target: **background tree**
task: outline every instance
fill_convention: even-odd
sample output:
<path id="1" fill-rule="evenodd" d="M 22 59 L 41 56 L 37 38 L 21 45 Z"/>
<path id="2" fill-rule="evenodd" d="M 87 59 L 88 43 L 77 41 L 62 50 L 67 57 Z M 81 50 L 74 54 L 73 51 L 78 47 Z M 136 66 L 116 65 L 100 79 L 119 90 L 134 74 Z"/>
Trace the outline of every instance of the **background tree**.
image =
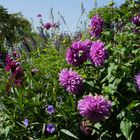
<path id="1" fill-rule="evenodd" d="M 25 19 L 21 13 L 17 13 L 11 14 L 8 13 L 7 9 L 3 8 L 5 7 L 0 6 L 0 45 L 2 45 L 4 40 L 6 39 L 9 44 L 12 45 L 14 43 L 18 42 L 22 39 L 23 35 L 27 35 L 31 33 L 32 29 L 31 27 L 31 23 L 26 19 Z"/>

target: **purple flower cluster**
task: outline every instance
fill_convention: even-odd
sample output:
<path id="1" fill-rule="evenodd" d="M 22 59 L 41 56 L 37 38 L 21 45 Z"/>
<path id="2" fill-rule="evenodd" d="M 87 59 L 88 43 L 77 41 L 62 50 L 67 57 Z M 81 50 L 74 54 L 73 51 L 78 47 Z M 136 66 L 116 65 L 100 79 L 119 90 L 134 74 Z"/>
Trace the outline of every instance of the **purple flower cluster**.
<path id="1" fill-rule="evenodd" d="M 14 72 L 17 66 L 17 62 L 13 60 L 9 54 L 6 55 L 6 58 L 5 62 L 6 60 L 6 65 L 5 69 L 6 71 L 10 71 L 11 69 L 11 72 Z"/>
<path id="2" fill-rule="evenodd" d="M 10 79 L 13 80 L 15 85 L 17 86 L 21 86 L 22 82 L 23 75 L 23 71 L 22 67 L 19 66 L 19 62 L 15 60 L 13 60 L 11 56 L 8 54 L 7 53 L 6 60 L 6 65 L 5 70 L 7 71 L 11 71 L 11 75 Z M 14 50 L 13 55 L 16 60 L 19 56 L 17 53 L 17 52 L 16 53 Z"/>
<path id="3" fill-rule="evenodd" d="M 96 16 L 92 17 L 89 31 L 92 36 L 95 37 L 99 37 L 103 29 L 104 22 L 102 18 L 100 17 L 98 16 L 100 15 L 94 15 Z"/>
<path id="4" fill-rule="evenodd" d="M 25 118 L 23 122 L 23 123 L 25 126 L 26 128 L 29 124 L 29 120 Z"/>
<path id="5" fill-rule="evenodd" d="M 138 89 L 140 92 L 140 74 L 139 72 L 136 76 L 135 74 L 135 81 Z"/>
<path id="6" fill-rule="evenodd" d="M 48 124 L 46 127 L 46 131 L 49 133 L 53 133 L 54 132 L 56 128 L 55 124 Z"/>
<path id="7" fill-rule="evenodd" d="M 74 66 L 78 66 L 84 63 L 87 59 L 86 47 L 84 46 L 82 42 L 78 41 L 77 42 L 73 42 L 73 43 L 70 48 L 68 48 L 66 55 L 66 61 L 69 63 L 67 64 L 72 64 Z"/>
<path id="8" fill-rule="evenodd" d="M 98 41 L 92 43 L 92 45 L 90 49 L 90 53 L 89 54 L 91 62 L 97 67 L 103 65 L 108 55 L 107 56 L 107 51 L 104 46 L 104 43 L 98 40 Z"/>
<path id="9" fill-rule="evenodd" d="M 50 115 L 54 113 L 55 111 L 54 106 L 52 105 L 48 105 L 47 110 L 47 111 Z"/>
<path id="10" fill-rule="evenodd" d="M 63 69 L 59 74 L 59 79 L 60 83 L 66 90 L 68 92 L 75 94 L 79 94 L 81 91 L 83 85 L 83 81 L 81 77 L 74 71 L 71 70 L 73 69 L 67 70 L 69 69 Z"/>
<path id="11" fill-rule="evenodd" d="M 132 18 L 132 22 L 138 26 L 140 26 L 140 14 L 138 15 L 137 15 Z"/>
<path id="12" fill-rule="evenodd" d="M 105 47 L 104 43 L 98 40 L 98 41 L 93 42 L 89 40 L 84 40 L 86 41 L 80 41 L 74 42 L 70 48 L 68 48 L 66 55 L 66 62 L 67 60 L 68 64 L 72 64 L 74 66 L 78 66 L 82 65 L 88 58 L 96 67 L 103 65 L 108 56 L 107 51 L 105 48 Z"/>
<path id="13" fill-rule="evenodd" d="M 91 95 L 86 95 L 88 96 L 84 96 L 84 98 L 78 101 L 78 109 L 81 116 L 88 118 L 88 119 L 93 121 L 96 122 L 103 120 L 107 117 L 109 117 L 111 108 L 112 107 L 111 103 L 112 102 L 108 100 L 103 97 L 104 96 L 98 95 L 93 96 Z"/>

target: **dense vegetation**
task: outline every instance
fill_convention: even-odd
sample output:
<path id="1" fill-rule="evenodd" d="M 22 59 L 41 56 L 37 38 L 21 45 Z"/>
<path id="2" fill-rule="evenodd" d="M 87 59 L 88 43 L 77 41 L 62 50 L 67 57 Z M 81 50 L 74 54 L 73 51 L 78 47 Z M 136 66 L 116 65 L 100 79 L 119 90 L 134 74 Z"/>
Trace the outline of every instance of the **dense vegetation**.
<path id="1" fill-rule="evenodd" d="M 0 140 L 7 140 L 70 140 L 74 139 L 83 140 L 137 140 L 140 136 L 140 86 L 140 0 L 126 0 L 126 2 L 119 7 L 115 7 L 115 3 L 111 2 L 106 6 L 93 8 L 89 14 L 89 24 L 86 30 L 82 30 L 73 35 L 66 33 L 60 33 L 59 28 L 60 24 L 52 22 L 44 23 L 43 18 L 39 13 L 40 25 L 38 28 L 39 33 L 32 30 L 31 23 L 20 14 L 9 14 L 6 9 L 0 7 L 0 37 L 0 122 Z"/>

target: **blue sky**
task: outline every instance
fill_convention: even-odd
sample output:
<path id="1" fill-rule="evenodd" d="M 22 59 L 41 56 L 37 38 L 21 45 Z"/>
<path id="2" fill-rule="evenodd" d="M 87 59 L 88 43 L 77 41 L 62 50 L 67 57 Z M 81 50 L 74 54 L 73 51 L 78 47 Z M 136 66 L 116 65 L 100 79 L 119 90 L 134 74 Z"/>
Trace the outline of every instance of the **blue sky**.
<path id="1" fill-rule="evenodd" d="M 30 20 L 33 19 L 33 24 L 36 28 L 37 25 L 39 25 L 39 20 L 36 16 L 38 15 L 36 14 L 42 14 L 44 23 L 45 22 L 49 22 L 50 21 L 49 17 L 50 9 L 53 8 L 54 14 L 56 21 L 59 20 L 58 11 L 59 11 L 62 16 L 64 16 L 68 26 L 72 32 L 76 30 L 76 24 L 80 15 L 81 11 L 80 7 L 81 1 L 84 5 L 85 10 L 86 8 L 86 13 L 88 13 L 94 6 L 94 1 L 96 0 L 0 0 L 0 5 L 5 6 L 3 7 L 7 8 L 10 13 L 18 12 L 22 12 L 23 16 Z M 102 6 L 107 4 L 111 0 L 97 0 L 98 6 Z M 126 0 L 115 0 L 118 6 Z M 86 19 L 86 16 L 85 16 L 81 19 Z M 64 26 L 64 30 L 68 30 L 65 28 Z"/>

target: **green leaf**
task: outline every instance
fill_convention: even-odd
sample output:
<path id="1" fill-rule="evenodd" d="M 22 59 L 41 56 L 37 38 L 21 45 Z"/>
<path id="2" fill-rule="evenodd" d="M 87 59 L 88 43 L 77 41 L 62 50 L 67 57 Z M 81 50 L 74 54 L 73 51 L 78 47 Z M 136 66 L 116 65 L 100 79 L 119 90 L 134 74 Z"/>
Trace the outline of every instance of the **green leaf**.
<path id="1" fill-rule="evenodd" d="M 120 124 L 120 127 L 121 131 L 127 140 L 132 140 L 132 135 L 133 131 L 132 133 L 132 127 L 133 125 L 131 121 L 127 120 L 122 120 Z"/>
<path id="2" fill-rule="evenodd" d="M 7 137 L 10 131 L 13 127 L 13 125 L 8 125 L 8 127 L 7 125 L 5 129 L 3 129 L 3 133 L 5 133 L 5 137 Z"/>
<path id="3" fill-rule="evenodd" d="M 126 113 L 123 109 L 117 116 L 118 119 L 123 119 L 125 116 Z"/>
<path id="4" fill-rule="evenodd" d="M 65 134 L 78 140 L 79 140 L 76 136 L 69 131 L 65 129 L 61 129 L 61 132 L 65 133 Z"/>
<path id="5" fill-rule="evenodd" d="M 44 134 L 45 130 L 45 123 L 43 123 L 42 132 L 42 136 Z"/>
<path id="6" fill-rule="evenodd" d="M 94 87 L 94 82 L 92 81 L 86 81 L 86 84 L 92 87 Z"/>
<path id="7" fill-rule="evenodd" d="M 134 100 L 136 101 L 132 101 L 127 107 L 128 112 L 129 111 L 138 106 L 139 104 L 140 106 L 140 101 L 138 100 Z"/>

